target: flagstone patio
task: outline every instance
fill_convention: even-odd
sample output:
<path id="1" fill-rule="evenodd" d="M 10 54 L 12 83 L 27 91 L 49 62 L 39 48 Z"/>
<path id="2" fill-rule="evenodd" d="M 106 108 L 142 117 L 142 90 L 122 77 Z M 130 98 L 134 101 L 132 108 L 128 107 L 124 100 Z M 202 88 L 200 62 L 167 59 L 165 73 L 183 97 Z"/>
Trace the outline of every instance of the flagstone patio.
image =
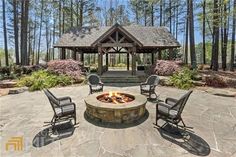
<path id="1" fill-rule="evenodd" d="M 44 126 L 46 122 L 50 121 L 53 115 L 51 107 L 46 97 L 42 91 L 34 92 L 26 92 L 16 95 L 9 95 L 0 97 L 0 130 L 1 136 L 0 140 L 1 150 L 1 156 L 7 157 L 10 156 L 39 157 L 43 156 L 58 157 L 67 157 L 71 156 L 80 157 L 153 157 L 160 156 L 164 157 L 179 156 L 202 156 L 227 157 L 236 156 L 236 99 L 232 97 L 222 97 L 209 94 L 199 90 L 194 90 L 185 108 L 182 116 L 187 126 L 193 127 L 192 132 L 189 132 L 189 138 L 185 141 L 181 138 L 171 135 L 166 132 L 156 128 L 153 124 L 155 120 L 155 103 L 148 102 L 146 106 L 149 114 L 139 122 L 132 125 L 112 125 L 96 123 L 87 120 L 84 116 L 85 107 L 84 98 L 88 96 L 89 90 L 87 85 L 84 86 L 68 87 L 50 89 L 57 96 L 71 96 L 76 105 L 77 117 L 79 124 L 74 128 L 65 127 L 62 132 L 58 132 L 59 136 L 55 136 L 48 137 L 46 133 L 49 126 Z M 177 98 L 187 91 L 172 88 L 162 87 L 157 87 L 156 90 L 162 100 L 168 97 L 173 97 Z M 5 151 L 5 145 L 10 138 L 16 136 L 23 137 L 24 143 L 22 151 Z M 105 86 L 105 90 L 121 90 L 133 92 L 139 92 L 139 86 L 123 87 L 109 87 Z"/>

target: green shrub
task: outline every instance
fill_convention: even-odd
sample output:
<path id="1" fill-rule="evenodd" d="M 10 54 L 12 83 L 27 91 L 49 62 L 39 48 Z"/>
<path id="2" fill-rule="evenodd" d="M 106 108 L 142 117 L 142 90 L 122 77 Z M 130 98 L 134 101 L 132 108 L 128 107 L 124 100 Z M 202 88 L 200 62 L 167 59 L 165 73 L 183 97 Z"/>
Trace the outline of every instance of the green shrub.
<path id="1" fill-rule="evenodd" d="M 185 67 L 183 69 L 178 72 L 174 74 L 170 78 L 170 83 L 171 83 L 176 87 L 182 89 L 188 89 L 194 86 L 193 83 L 193 79 L 197 73 L 197 71 L 195 70 L 190 70 L 189 68 Z"/>
<path id="2" fill-rule="evenodd" d="M 40 71 L 34 72 L 29 76 L 22 77 L 18 82 L 18 86 L 28 86 L 30 91 L 41 90 L 44 88 L 49 88 L 54 87 L 59 85 L 62 86 L 69 85 L 73 83 L 73 79 L 71 77 L 64 75 L 59 75 L 53 74 L 47 71 L 43 70 L 38 70 Z"/>
<path id="3" fill-rule="evenodd" d="M 126 64 L 122 63 L 118 63 L 120 64 L 115 65 L 115 67 L 126 67 Z"/>

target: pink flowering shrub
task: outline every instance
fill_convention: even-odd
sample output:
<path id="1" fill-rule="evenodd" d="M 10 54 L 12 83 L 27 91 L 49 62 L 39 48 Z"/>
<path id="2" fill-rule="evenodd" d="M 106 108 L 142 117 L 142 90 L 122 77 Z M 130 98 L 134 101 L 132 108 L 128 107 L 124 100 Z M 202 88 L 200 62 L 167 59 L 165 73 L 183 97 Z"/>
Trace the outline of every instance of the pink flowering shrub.
<path id="1" fill-rule="evenodd" d="M 82 71 L 81 72 L 82 64 L 80 62 L 70 59 L 66 60 L 53 60 L 48 62 L 48 70 L 55 73 L 59 74 L 63 74 L 71 77 L 76 81 L 78 81 L 80 79 Z"/>
<path id="2" fill-rule="evenodd" d="M 162 76 L 169 76 L 178 71 L 181 69 L 182 62 L 180 61 L 176 61 L 162 60 L 158 60 L 153 64 L 151 69 L 152 73 Z"/>

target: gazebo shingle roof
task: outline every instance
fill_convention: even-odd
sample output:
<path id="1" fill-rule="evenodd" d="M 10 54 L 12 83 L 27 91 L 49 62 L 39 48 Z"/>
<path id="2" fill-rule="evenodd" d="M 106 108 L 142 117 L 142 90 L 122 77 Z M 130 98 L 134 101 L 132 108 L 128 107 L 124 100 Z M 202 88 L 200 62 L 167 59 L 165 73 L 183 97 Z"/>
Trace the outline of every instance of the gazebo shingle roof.
<path id="1" fill-rule="evenodd" d="M 180 47 L 180 44 L 168 30 L 166 27 L 152 27 L 142 26 L 132 25 L 130 26 L 122 26 L 125 30 L 142 43 L 143 47 Z M 92 44 L 101 36 L 109 30 L 112 26 L 108 26 L 110 27 L 96 27 L 90 28 L 92 27 L 73 28 L 69 30 L 61 36 L 61 38 L 54 45 L 54 47 L 91 47 Z"/>

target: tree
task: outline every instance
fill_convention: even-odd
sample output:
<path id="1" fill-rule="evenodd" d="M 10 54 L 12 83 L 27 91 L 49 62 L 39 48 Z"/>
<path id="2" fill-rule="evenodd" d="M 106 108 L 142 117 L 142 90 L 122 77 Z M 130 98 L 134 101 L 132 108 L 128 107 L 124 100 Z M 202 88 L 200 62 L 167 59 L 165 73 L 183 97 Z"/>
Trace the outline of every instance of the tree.
<path id="1" fill-rule="evenodd" d="M 28 22 L 29 6 L 29 0 L 22 0 L 21 3 L 22 3 L 21 6 L 21 47 L 20 45 L 21 51 L 21 64 L 24 65 L 28 65 L 29 61 L 28 60 L 28 54 L 27 50 L 28 34 L 27 32 L 28 28 Z"/>
<path id="2" fill-rule="evenodd" d="M 228 29 L 227 22 L 228 24 L 227 16 L 228 12 L 227 14 L 227 1 L 222 0 L 223 6 L 223 8 L 221 10 L 221 38 L 222 36 L 221 41 L 221 45 L 222 61 L 222 69 L 225 70 L 226 70 L 227 56 L 227 51 L 228 35 Z"/>
<path id="3" fill-rule="evenodd" d="M 40 57 L 39 53 L 40 55 L 41 43 L 41 34 L 42 30 L 43 16 L 44 1 L 45 0 L 41 0 L 41 4 L 40 17 L 40 21 L 39 32 L 38 47 L 36 60 L 36 64 L 39 64 L 39 59 L 40 61 L 39 55 Z"/>
<path id="4" fill-rule="evenodd" d="M 4 44 L 5 58 L 5 63 L 7 67 L 9 65 L 8 56 L 8 48 L 7 33 L 6 23 L 5 8 L 6 8 L 5 4 L 5 0 L 2 0 L 3 15 L 3 25 L 4 39 Z"/>
<path id="5" fill-rule="evenodd" d="M 215 71 L 219 70 L 218 69 L 218 61 L 219 45 L 219 4 L 218 0 L 214 0 L 213 17 L 213 31 L 212 48 L 212 69 Z"/>
<path id="6" fill-rule="evenodd" d="M 13 0 L 13 6 L 14 22 L 14 36 L 15 48 L 16 64 L 19 65 L 19 38 L 18 34 L 19 32 L 18 33 L 19 28 L 18 23 L 19 22 L 18 17 L 18 8 L 17 10 L 18 6 L 18 2 L 17 0 Z"/>
<path id="7" fill-rule="evenodd" d="M 235 53 L 235 38 L 236 24 L 236 0 L 234 0 L 233 15 L 233 21 L 232 30 L 232 34 L 231 49 L 231 56 L 230 67 L 230 71 L 234 71 L 234 67 Z"/>
<path id="8" fill-rule="evenodd" d="M 196 62 L 195 44 L 194 30 L 194 26 L 193 11 L 193 2 L 192 0 L 188 0 L 189 6 L 188 4 L 189 10 L 189 32 L 190 48 L 190 52 L 191 62 L 192 68 L 196 69 L 195 68 L 197 67 Z"/>
<path id="9" fill-rule="evenodd" d="M 206 64 L 206 39 L 205 41 L 206 33 L 206 0 L 203 0 L 202 8 L 203 12 L 202 14 L 203 14 L 202 29 L 203 44 L 203 64 Z"/>

